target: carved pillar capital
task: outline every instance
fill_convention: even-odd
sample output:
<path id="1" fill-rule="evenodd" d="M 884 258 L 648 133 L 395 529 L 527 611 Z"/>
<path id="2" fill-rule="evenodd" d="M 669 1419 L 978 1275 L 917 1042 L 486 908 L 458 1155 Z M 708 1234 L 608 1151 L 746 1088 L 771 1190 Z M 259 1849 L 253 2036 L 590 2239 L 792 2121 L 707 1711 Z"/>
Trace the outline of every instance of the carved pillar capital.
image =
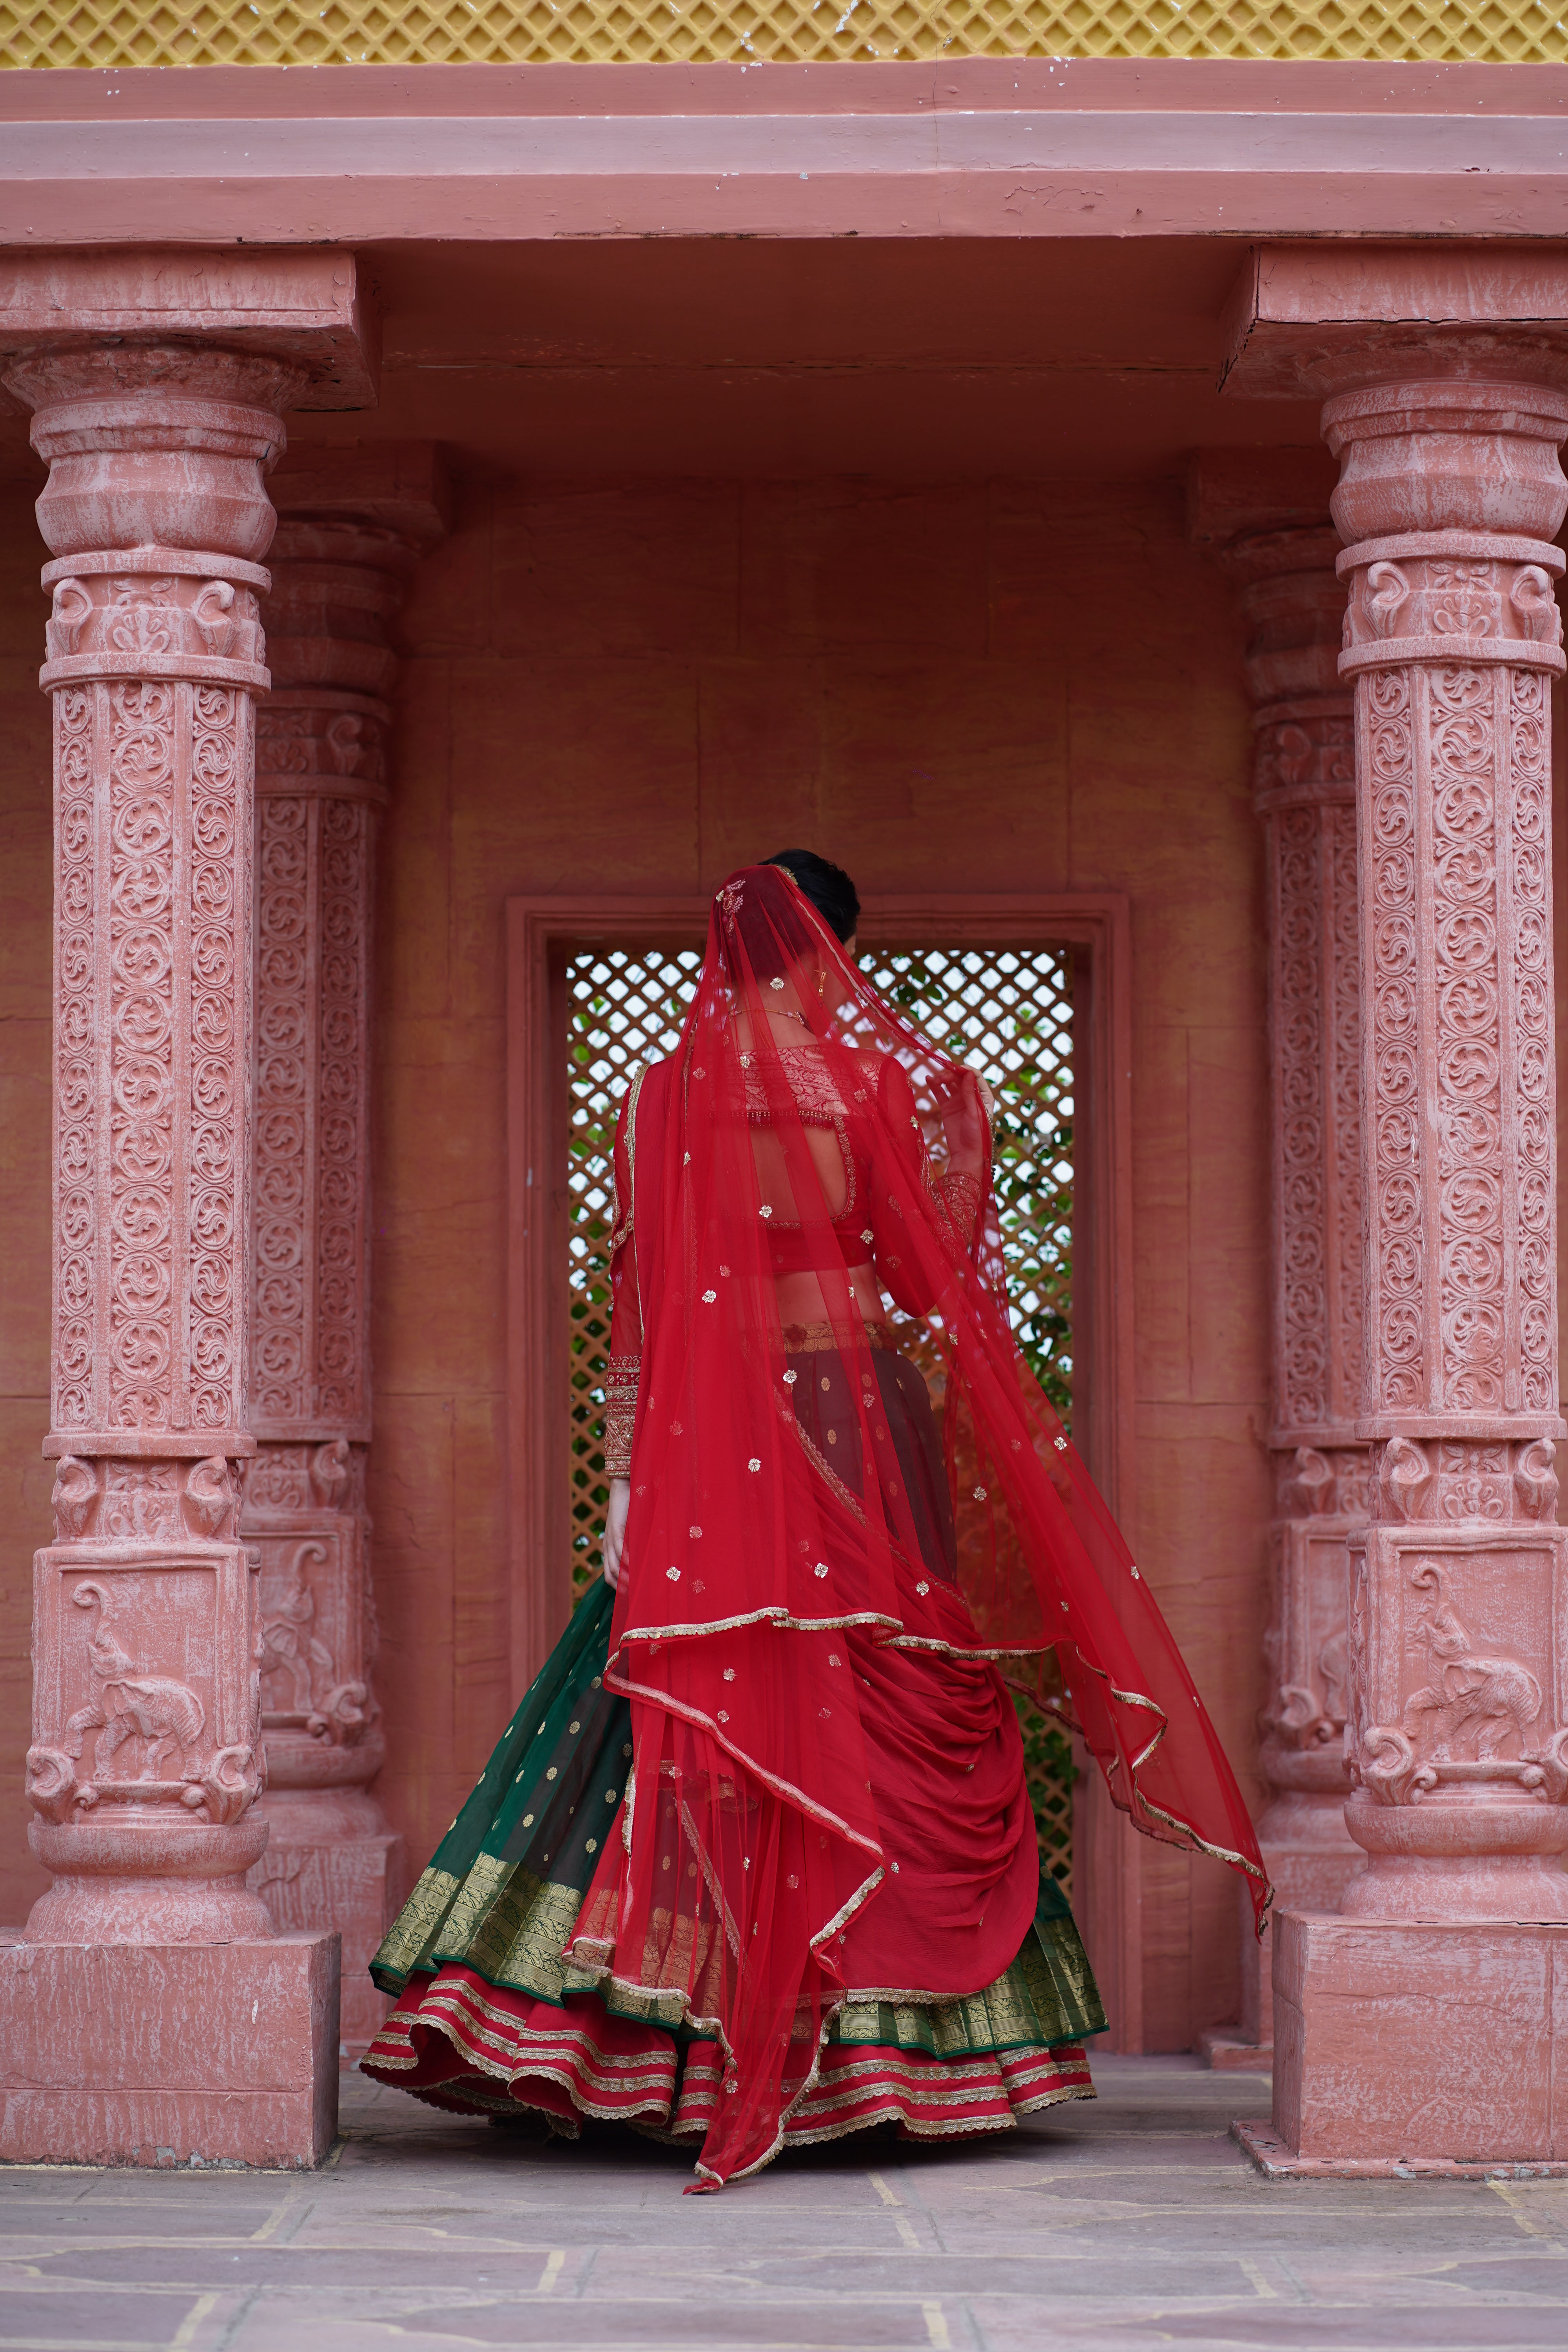
<path id="1" fill-rule="evenodd" d="M 1239 603 L 1249 631 L 1245 672 L 1257 739 L 1255 793 L 1259 814 L 1354 803 L 1351 695 L 1337 675 L 1346 594 L 1334 571 L 1341 543 L 1327 518 L 1318 522 L 1243 534 L 1222 547 L 1220 560 L 1239 589 Z"/>
<path id="2" fill-rule="evenodd" d="M 261 716 L 258 793 L 384 799 L 391 721 L 387 702 L 398 668 L 390 634 L 417 562 L 444 537 L 450 517 L 450 495 L 439 451 L 433 444 L 378 444 L 357 449 L 296 451 L 273 483 L 280 520 L 271 551 L 272 585 L 265 611 L 274 688 Z"/>
<path id="3" fill-rule="evenodd" d="M 258 562 L 268 551 L 275 520 L 263 479 L 287 444 L 281 417 L 306 383 L 304 369 L 266 355 L 136 339 L 113 347 L 42 349 L 14 359 L 5 367 L 5 386 L 33 412 L 31 443 L 51 469 L 37 509 L 41 532 L 57 557 L 80 556 L 100 549 L 211 549 L 230 558 Z"/>
<path id="4" fill-rule="evenodd" d="M 1233 343 L 1232 388 L 1324 394 L 1323 435 L 1341 468 L 1332 503 L 1349 603 L 1339 674 L 1353 690 L 1360 859 L 1366 1336 L 1360 1434 L 1375 1448 L 1368 1526 L 1352 1533 L 1347 1749 L 1355 1788 L 1345 1820 L 1372 1859 L 1343 1901 L 1360 1917 L 1568 1919 L 1568 1532 L 1555 1524 L 1558 1410 L 1550 810 L 1550 679 L 1565 667 L 1552 586 L 1563 559 L 1551 543 L 1568 505 L 1558 450 L 1568 431 L 1568 272 L 1531 289 L 1531 324 L 1509 317 L 1510 270 L 1450 254 L 1317 257 L 1270 248 L 1244 282 Z"/>
<path id="5" fill-rule="evenodd" d="M 385 698 L 395 682 L 397 661 L 388 635 L 418 551 L 405 535 L 368 521 L 285 519 L 274 541 L 267 621 L 275 686 L 262 722 L 258 789 L 262 793 L 320 792 L 332 798 L 384 799 L 391 717 Z"/>

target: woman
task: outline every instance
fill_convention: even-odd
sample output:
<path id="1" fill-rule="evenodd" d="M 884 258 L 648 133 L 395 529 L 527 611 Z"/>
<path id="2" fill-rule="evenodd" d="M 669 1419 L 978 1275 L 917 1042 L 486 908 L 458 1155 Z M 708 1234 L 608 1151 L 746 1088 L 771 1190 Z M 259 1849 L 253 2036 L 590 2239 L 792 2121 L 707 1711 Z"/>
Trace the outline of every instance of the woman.
<path id="1" fill-rule="evenodd" d="M 1150 1834 L 1222 1855 L 1248 1876 L 1261 1918 L 1268 1893 L 1247 1812 L 1205 1713 L 1138 1570 L 1011 1337 L 991 1187 L 989 1101 L 974 1075 L 930 1045 L 866 986 L 853 962 L 858 902 L 847 877 L 806 852 L 735 874 L 715 898 L 707 955 L 677 1053 L 633 1076 L 616 1134 L 605 1586 L 584 1603 L 375 1960 L 376 1982 L 401 1997 L 364 2063 L 375 2077 L 469 2111 L 619 2117 L 700 2143 L 697 2187 L 716 2188 L 766 2163 L 781 2146 L 889 2120 L 920 2136 L 1007 2127 L 1021 2112 L 1093 2092 L 1080 2042 L 1105 2021 L 1070 1914 L 1039 1864 L 1010 1685 L 1079 1727 L 1118 1803 Z M 921 1324 L 943 1398 L 940 1433 L 926 1380 L 890 1333 L 888 1301 Z"/>

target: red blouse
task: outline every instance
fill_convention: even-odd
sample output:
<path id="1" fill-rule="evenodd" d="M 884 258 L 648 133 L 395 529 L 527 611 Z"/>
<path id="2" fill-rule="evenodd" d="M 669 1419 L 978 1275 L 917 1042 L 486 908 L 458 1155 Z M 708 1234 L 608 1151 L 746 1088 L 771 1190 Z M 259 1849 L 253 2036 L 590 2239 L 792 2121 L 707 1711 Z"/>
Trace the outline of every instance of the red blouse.
<path id="1" fill-rule="evenodd" d="M 845 1171 L 846 1203 L 829 1228 L 806 1227 L 775 1213 L 768 1225 L 769 1259 L 775 1276 L 870 1266 L 884 1291 L 908 1314 L 920 1316 L 931 1303 L 917 1294 L 903 1259 L 899 1217 L 892 1194 L 877 1181 L 875 1134 L 910 1132 L 910 1166 L 921 1163 L 921 1129 L 912 1090 L 901 1065 L 890 1057 L 875 1057 L 876 1074 L 845 1097 L 819 1051 L 808 1047 L 778 1051 L 802 1126 L 832 1129 L 837 1137 Z M 611 1347 L 605 1386 L 605 1470 L 609 1477 L 629 1477 L 642 1358 L 642 1312 L 636 1254 L 635 1171 L 637 1153 L 658 1150 L 659 1139 L 638 1122 L 637 1106 L 647 1065 L 635 1071 L 619 1113 L 614 1153 L 615 1205 L 609 1246 L 612 1302 Z M 927 1182 L 965 1244 L 973 1246 L 980 1205 L 980 1185 L 967 1173 L 936 1169 L 926 1160 Z M 772 1123 L 768 1094 L 749 1054 L 742 1054 L 748 1115 L 759 1128 Z M 880 1091 L 883 1121 L 872 1122 L 870 1084 Z M 976 1081 L 988 1120 L 994 1111 L 989 1089 Z"/>

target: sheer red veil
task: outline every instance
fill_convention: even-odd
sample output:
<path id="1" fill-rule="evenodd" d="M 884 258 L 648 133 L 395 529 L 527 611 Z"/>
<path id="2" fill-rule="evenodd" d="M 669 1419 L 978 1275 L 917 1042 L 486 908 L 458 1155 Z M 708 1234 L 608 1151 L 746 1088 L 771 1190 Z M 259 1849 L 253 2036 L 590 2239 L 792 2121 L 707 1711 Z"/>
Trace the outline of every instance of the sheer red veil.
<path id="1" fill-rule="evenodd" d="M 698 990 L 675 1054 L 645 1076 L 631 1139 L 644 1352 L 631 1505 L 606 1681 L 633 1697 L 636 1752 L 617 1906 L 611 1925 L 584 1915 L 573 1955 L 645 2014 L 717 2036 L 726 2051 L 725 2091 L 699 2168 L 714 2183 L 765 2162 L 814 2076 L 826 2026 L 847 1989 L 836 1956 L 847 1920 L 876 1894 L 885 1868 L 845 1629 L 868 1628 L 870 1641 L 984 1659 L 1081 1732 L 1117 1804 L 1149 1835 L 1220 1857 L 1245 1874 L 1261 1921 L 1268 1890 L 1247 1812 L 1209 1717 L 1130 1550 L 1016 1345 L 1006 1310 L 984 1095 L 973 1073 L 934 1047 L 871 990 L 785 871 L 742 868 L 717 894 Z M 781 982 L 806 1011 L 798 1045 L 825 1065 L 865 1186 L 853 1215 L 883 1286 L 905 1315 L 921 1318 L 957 1514 L 958 1581 L 931 1570 L 903 1494 L 843 1481 L 802 1431 L 773 1278 L 780 1234 L 817 1270 L 837 1348 L 859 1393 L 867 1458 L 880 1391 L 839 1245 L 847 1202 L 828 1200 L 773 1026 Z"/>

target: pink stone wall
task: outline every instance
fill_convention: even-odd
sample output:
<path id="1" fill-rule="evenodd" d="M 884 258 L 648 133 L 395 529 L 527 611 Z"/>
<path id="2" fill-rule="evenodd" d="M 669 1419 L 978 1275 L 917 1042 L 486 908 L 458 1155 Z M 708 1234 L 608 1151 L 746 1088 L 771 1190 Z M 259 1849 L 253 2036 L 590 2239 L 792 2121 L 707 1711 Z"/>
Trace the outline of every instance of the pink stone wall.
<path id="1" fill-rule="evenodd" d="M 803 840 L 846 862 L 866 890 L 1124 890 L 1131 899 L 1137 1477 L 1123 1516 L 1250 1790 L 1267 1593 L 1267 1139 L 1260 879 L 1239 616 L 1224 579 L 1186 544 L 1180 483 L 1142 485 L 609 484 L 466 487 L 451 541 L 425 562 L 407 599 L 379 946 L 373 1509 L 387 1761 L 379 1793 L 418 1860 L 446 1828 L 510 1709 L 504 1512 L 503 902 L 510 892 L 693 891 L 745 858 Z M 48 1534 L 38 1441 L 47 1423 L 47 751 L 36 534 L 20 495 L 0 534 L 0 789 L 4 789 L 0 1165 L 0 1575 L 6 1681 L 0 1695 L 0 1920 L 20 1920 L 40 1883 L 22 1842 L 28 1556 Z M 1220 1868 L 1141 1845 L 1144 2042 L 1178 2049 L 1237 2009 L 1235 1889 Z"/>

